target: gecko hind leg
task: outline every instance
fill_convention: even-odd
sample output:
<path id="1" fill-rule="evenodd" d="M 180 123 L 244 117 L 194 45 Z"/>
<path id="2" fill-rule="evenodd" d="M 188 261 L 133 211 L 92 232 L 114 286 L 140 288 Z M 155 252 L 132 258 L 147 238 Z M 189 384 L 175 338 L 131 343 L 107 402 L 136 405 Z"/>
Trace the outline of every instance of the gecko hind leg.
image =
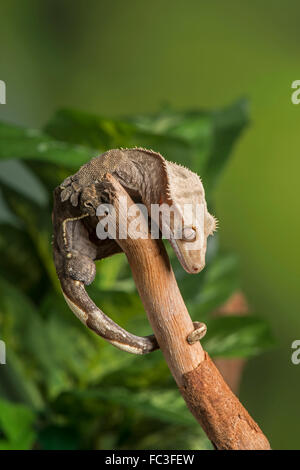
<path id="1" fill-rule="evenodd" d="M 90 284 L 94 279 L 96 272 L 95 260 L 99 258 L 99 246 L 94 242 L 90 240 L 88 231 L 81 220 L 89 215 L 87 214 L 77 217 L 69 217 L 65 219 L 59 224 L 54 224 L 55 229 L 54 254 L 54 258 L 63 294 L 68 305 L 75 315 L 89 328 L 116 347 L 131 353 L 138 354 L 145 354 L 153 351 L 159 348 L 156 338 L 152 335 L 141 337 L 135 335 L 128 332 L 107 316 L 104 313 L 91 299 L 85 289 L 85 286 Z M 60 239 L 60 245 L 56 242 Z"/>

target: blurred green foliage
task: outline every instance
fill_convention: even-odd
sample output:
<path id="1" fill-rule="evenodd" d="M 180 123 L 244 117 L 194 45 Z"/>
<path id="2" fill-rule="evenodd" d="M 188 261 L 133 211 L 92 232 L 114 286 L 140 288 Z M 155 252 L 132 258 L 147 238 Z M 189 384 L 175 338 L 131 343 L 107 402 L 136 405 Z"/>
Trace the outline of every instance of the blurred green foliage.
<path id="1" fill-rule="evenodd" d="M 1 367 L 0 396 L 0 448 L 81 449 L 210 449 L 210 444 L 186 407 L 168 370 L 160 350 L 146 357 L 138 357 L 117 350 L 83 326 L 71 313 L 61 295 L 52 259 L 51 246 L 51 192 L 63 179 L 92 157 L 110 148 L 138 146 L 148 147 L 160 152 L 170 160 L 186 165 L 201 175 L 205 185 L 210 208 L 213 204 L 215 184 L 230 155 L 233 145 L 248 122 L 247 102 L 242 100 L 225 109 L 209 112 L 204 111 L 176 112 L 167 108 L 154 115 L 130 116 L 121 120 L 101 117 L 73 110 L 63 110 L 56 113 L 43 131 L 21 128 L 4 122 L 0 123 L 0 178 L 2 214 L 0 240 L 0 331 L 7 348 L 7 365 Z M 168 247 L 180 289 L 193 319 L 207 321 L 208 333 L 203 342 L 205 349 L 214 357 L 250 357 L 267 349 L 274 344 L 269 327 L 259 316 L 215 318 L 209 314 L 226 301 L 239 286 L 237 261 L 234 254 L 220 252 L 216 235 L 209 240 L 206 269 L 197 276 L 188 275 L 181 267 Z M 98 263 L 95 282 L 88 289 L 90 295 L 103 310 L 127 329 L 138 334 L 149 334 L 149 326 L 123 253 Z"/>

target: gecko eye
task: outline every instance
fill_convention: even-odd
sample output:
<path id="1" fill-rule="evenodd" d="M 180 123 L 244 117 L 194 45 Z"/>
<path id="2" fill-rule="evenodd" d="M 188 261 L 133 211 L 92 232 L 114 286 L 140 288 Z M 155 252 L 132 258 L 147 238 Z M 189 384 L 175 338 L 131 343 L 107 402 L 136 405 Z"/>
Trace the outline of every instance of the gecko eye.
<path id="1" fill-rule="evenodd" d="M 182 239 L 185 241 L 194 241 L 196 237 L 196 229 L 193 227 L 185 227 L 183 228 Z"/>

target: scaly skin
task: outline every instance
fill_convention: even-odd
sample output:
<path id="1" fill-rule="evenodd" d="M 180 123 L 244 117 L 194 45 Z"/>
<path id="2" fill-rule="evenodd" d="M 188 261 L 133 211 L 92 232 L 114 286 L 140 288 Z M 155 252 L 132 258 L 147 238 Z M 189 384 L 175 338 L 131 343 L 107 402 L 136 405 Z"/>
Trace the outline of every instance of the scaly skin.
<path id="1" fill-rule="evenodd" d="M 54 236 L 53 251 L 56 268 L 64 296 L 69 306 L 82 322 L 118 348 L 137 354 L 144 354 L 159 348 L 155 336 L 138 337 L 127 332 L 113 322 L 92 302 L 85 290 L 84 285 L 89 285 L 95 277 L 95 261 L 122 251 L 114 240 L 98 240 L 95 234 L 95 228 L 98 221 L 96 214 L 97 207 L 108 199 L 102 184 L 107 173 L 115 177 L 131 196 L 135 202 L 141 202 L 147 207 L 149 215 L 153 204 L 159 204 L 166 208 L 172 207 L 174 216 L 164 224 L 160 218 L 160 229 L 169 229 L 169 240 L 183 268 L 190 273 L 196 273 L 202 270 L 205 264 L 205 258 L 207 238 L 216 229 L 216 219 L 207 212 L 204 188 L 198 175 L 179 165 L 167 161 L 161 155 L 150 150 L 136 148 L 111 150 L 83 165 L 76 174 L 67 178 L 54 192 L 54 209 L 53 214 Z M 205 325 L 197 323 L 193 338 L 199 339 L 205 335 L 206 329 Z M 193 221 L 187 220 L 183 209 L 185 204 L 190 204 Z M 197 204 L 201 207 L 200 216 L 196 215 L 195 209 Z M 182 230 L 182 235 L 178 238 L 178 230 Z"/>

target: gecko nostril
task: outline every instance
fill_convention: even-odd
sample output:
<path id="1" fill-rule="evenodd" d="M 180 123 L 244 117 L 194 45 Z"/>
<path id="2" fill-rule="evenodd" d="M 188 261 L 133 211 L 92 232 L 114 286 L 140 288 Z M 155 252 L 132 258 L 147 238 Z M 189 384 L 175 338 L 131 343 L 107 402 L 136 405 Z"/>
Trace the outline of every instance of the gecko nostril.
<path id="1" fill-rule="evenodd" d="M 204 265 L 200 264 L 196 265 L 194 265 L 192 266 L 192 270 L 194 273 L 198 273 L 201 272 L 204 267 Z"/>

